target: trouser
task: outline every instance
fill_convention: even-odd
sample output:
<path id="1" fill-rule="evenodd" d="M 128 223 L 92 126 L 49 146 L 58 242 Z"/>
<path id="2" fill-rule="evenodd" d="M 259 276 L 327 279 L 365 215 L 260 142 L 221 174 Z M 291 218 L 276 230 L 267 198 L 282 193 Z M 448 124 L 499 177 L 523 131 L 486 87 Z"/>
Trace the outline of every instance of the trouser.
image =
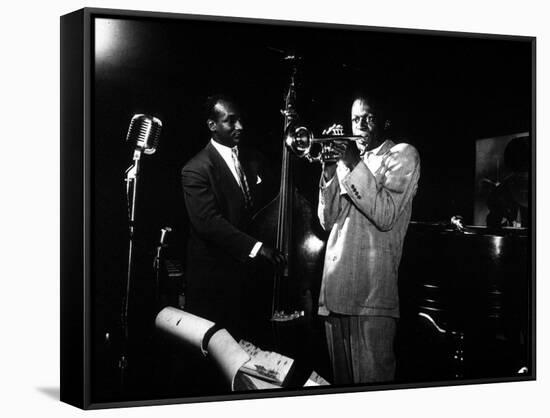
<path id="1" fill-rule="evenodd" d="M 325 318 L 325 329 L 329 354 L 332 365 L 333 379 L 334 384 L 366 383 L 373 382 L 385 382 L 393 380 L 395 375 L 395 362 L 394 342 L 397 318 L 378 316 L 357 316 L 332 314 Z"/>

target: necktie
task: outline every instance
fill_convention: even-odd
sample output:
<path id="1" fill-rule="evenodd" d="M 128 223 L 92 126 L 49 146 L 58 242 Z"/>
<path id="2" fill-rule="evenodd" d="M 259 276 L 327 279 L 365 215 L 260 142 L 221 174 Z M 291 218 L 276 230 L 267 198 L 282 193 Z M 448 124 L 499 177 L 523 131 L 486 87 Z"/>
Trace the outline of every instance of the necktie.
<path id="1" fill-rule="evenodd" d="M 252 206 L 252 199 L 246 177 L 242 169 L 238 156 L 238 150 L 235 146 L 232 150 L 232 157 L 233 161 L 237 174 L 239 185 L 243 194 L 245 200 L 245 204 L 248 209 Z"/>

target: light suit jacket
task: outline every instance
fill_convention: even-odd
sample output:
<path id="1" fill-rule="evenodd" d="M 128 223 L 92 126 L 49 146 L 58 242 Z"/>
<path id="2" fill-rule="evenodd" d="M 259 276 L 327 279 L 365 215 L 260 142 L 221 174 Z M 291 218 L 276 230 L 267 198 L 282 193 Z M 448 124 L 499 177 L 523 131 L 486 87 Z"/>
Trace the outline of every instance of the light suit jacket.
<path id="1" fill-rule="evenodd" d="M 405 234 L 410 220 L 413 196 L 415 195 L 420 174 L 420 161 L 416 148 L 407 144 L 395 144 L 388 140 L 379 147 L 376 153 L 369 154 L 349 173 L 339 180 L 336 176 L 327 183 L 321 177 L 318 213 L 321 224 L 330 234 L 327 245 L 319 304 L 319 314 L 326 315 L 330 312 L 353 315 L 377 315 L 399 317 L 397 276 Z"/>

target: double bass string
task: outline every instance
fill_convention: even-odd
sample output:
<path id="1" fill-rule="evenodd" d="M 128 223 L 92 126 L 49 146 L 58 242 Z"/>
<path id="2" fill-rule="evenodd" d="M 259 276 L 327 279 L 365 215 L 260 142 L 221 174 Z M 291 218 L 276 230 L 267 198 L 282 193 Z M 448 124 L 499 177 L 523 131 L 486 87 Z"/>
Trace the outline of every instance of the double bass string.
<path id="1" fill-rule="evenodd" d="M 279 251 L 285 253 L 285 237 L 286 227 L 288 223 L 287 215 L 288 201 L 288 151 L 283 143 L 283 157 L 281 173 L 282 176 L 281 181 L 280 195 L 277 231 L 277 239 L 276 246 Z M 280 295 L 280 287 L 281 275 L 280 271 L 276 271 L 274 278 L 273 310 L 272 315 L 279 309 Z"/>

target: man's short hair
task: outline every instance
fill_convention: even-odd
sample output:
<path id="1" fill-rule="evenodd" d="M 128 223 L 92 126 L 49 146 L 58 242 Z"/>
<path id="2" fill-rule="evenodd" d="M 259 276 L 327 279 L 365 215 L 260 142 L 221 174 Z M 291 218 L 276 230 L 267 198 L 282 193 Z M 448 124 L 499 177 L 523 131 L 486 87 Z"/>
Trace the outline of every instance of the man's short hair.
<path id="1" fill-rule="evenodd" d="M 351 105 L 357 100 L 363 100 L 367 102 L 374 110 L 377 115 L 383 113 L 383 109 L 384 107 L 381 100 L 379 95 L 373 92 L 368 91 L 364 90 L 355 90 L 352 95 L 352 100 Z"/>
<path id="2" fill-rule="evenodd" d="M 352 101 L 350 107 L 357 100 L 365 100 L 373 110 L 377 123 L 381 129 L 385 129 L 385 127 L 388 122 L 388 116 L 385 105 L 380 95 L 374 92 L 365 90 L 356 90 L 352 96 Z"/>
<path id="3" fill-rule="evenodd" d="M 218 112 L 215 106 L 220 102 L 226 102 L 235 105 L 236 102 L 230 97 L 224 94 L 215 94 L 208 97 L 207 98 L 204 104 L 204 110 L 203 108 L 204 115 L 204 119 L 207 120 L 211 119 L 212 120 L 216 120 L 218 116 Z"/>

